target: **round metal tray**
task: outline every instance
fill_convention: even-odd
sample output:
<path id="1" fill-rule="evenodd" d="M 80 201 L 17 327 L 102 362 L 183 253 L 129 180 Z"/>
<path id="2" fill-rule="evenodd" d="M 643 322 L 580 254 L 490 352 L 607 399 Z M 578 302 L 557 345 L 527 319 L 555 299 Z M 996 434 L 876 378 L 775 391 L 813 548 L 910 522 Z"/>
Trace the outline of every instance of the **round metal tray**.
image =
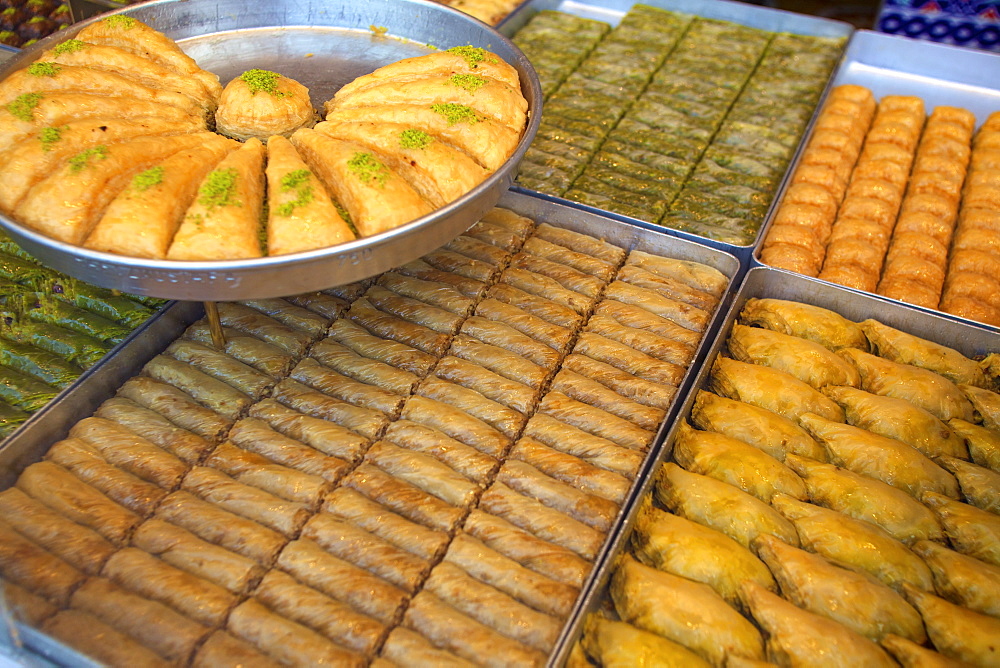
<path id="1" fill-rule="evenodd" d="M 216 301 L 287 296 L 361 280 L 407 262 L 441 246 L 466 230 L 492 207 L 513 182 L 518 165 L 537 130 L 540 119 L 541 93 L 538 77 L 524 54 L 504 36 L 468 15 L 427 0 L 273 0 L 254 4 L 241 0 L 157 0 L 117 12 L 137 18 L 176 40 L 202 67 L 219 75 L 223 84 L 250 68 L 270 69 L 294 78 L 308 87 L 318 110 L 342 85 L 385 64 L 453 46 L 472 45 L 491 50 L 517 69 L 529 108 L 528 124 L 513 156 L 489 178 L 461 198 L 429 214 L 390 231 L 324 249 L 252 260 L 193 262 L 150 260 L 93 251 L 53 240 L 0 215 L 0 224 L 20 245 L 50 267 L 96 285 L 142 295 L 185 300 Z M 44 39 L 0 70 L 0 79 L 31 62 L 43 50 L 74 35 L 94 18 Z"/>

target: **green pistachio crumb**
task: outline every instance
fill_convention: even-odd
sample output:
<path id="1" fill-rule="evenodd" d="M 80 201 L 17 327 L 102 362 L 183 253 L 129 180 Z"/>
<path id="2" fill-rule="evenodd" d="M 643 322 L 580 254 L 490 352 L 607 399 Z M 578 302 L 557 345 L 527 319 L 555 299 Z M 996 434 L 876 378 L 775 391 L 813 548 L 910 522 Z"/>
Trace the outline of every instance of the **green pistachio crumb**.
<path id="1" fill-rule="evenodd" d="M 210 210 L 218 207 L 229 206 L 242 206 L 236 198 L 236 181 L 238 174 L 235 167 L 211 171 L 199 189 L 199 197 L 198 202 Z"/>
<path id="2" fill-rule="evenodd" d="M 388 178 L 389 174 L 389 170 L 387 166 L 378 160 L 372 153 L 362 152 L 357 152 L 347 163 L 348 168 L 362 181 L 367 183 L 376 182 L 379 186 L 383 186 Z"/>
<path id="3" fill-rule="evenodd" d="M 92 159 L 106 159 L 108 154 L 108 147 L 105 145 L 100 145 L 84 150 L 69 159 L 68 163 L 72 173 L 77 173 L 83 170 L 89 164 Z"/>
<path id="4" fill-rule="evenodd" d="M 289 216 L 297 208 L 305 205 L 309 203 L 313 200 L 313 190 L 309 179 L 311 174 L 309 170 L 305 169 L 300 169 L 287 173 L 280 181 L 280 187 L 283 192 L 287 192 L 293 190 L 297 190 L 296 199 L 280 205 L 275 209 L 275 213 L 280 216 Z"/>
<path id="5" fill-rule="evenodd" d="M 495 64 L 498 62 L 497 58 L 493 57 L 483 48 L 468 45 L 466 46 L 458 46 L 447 49 L 448 52 L 458 55 L 464 58 L 470 68 L 476 69 L 483 61 Z"/>
<path id="6" fill-rule="evenodd" d="M 487 83 L 486 78 L 475 74 L 455 74 L 450 77 L 449 81 L 453 84 L 471 93 L 475 93 L 477 91 Z"/>
<path id="7" fill-rule="evenodd" d="M 283 92 L 278 90 L 278 82 L 282 75 L 271 71 L 260 69 L 252 69 L 244 72 L 240 78 L 247 86 L 252 95 L 254 95 L 259 92 L 265 92 L 276 97 L 285 97 L 292 94 L 289 92 Z"/>
<path id="8" fill-rule="evenodd" d="M 400 146 L 405 149 L 422 149 L 426 147 L 435 140 L 431 135 L 418 129 L 409 128 L 400 132 Z"/>
<path id="9" fill-rule="evenodd" d="M 435 112 L 445 117 L 449 125 L 453 125 L 461 122 L 476 123 L 483 119 L 469 106 L 453 103 L 439 103 L 431 105 L 430 109 Z"/>
<path id="10" fill-rule="evenodd" d="M 78 39 L 70 39 L 60 44 L 53 48 L 53 53 L 57 55 L 61 55 L 75 52 L 87 48 L 90 44 Z"/>
<path id="11" fill-rule="evenodd" d="M 43 97 L 41 93 L 26 93 L 17 97 L 5 106 L 7 111 L 20 120 L 27 122 L 32 120 L 34 110 Z"/>
<path id="12" fill-rule="evenodd" d="M 139 192 L 143 192 L 153 187 L 162 183 L 164 174 L 164 168 L 159 165 L 136 174 L 132 180 L 132 187 Z"/>
<path id="13" fill-rule="evenodd" d="M 36 62 L 29 66 L 27 70 L 29 74 L 38 77 L 46 76 L 47 77 L 55 77 L 61 69 L 61 67 L 51 62 Z"/>
<path id="14" fill-rule="evenodd" d="M 117 28 L 124 30 L 128 30 L 132 28 L 136 25 L 136 20 L 132 17 L 121 15 L 111 15 L 102 20 L 110 27 Z"/>
<path id="15" fill-rule="evenodd" d="M 50 151 L 53 145 L 60 140 L 63 128 L 53 127 L 46 127 L 41 130 L 39 134 L 39 138 L 43 146 L 43 151 Z"/>
<path id="16" fill-rule="evenodd" d="M 299 169 L 288 173 L 281 178 L 280 183 L 281 189 L 286 192 L 295 189 L 304 184 L 308 184 L 311 173 L 308 169 Z"/>

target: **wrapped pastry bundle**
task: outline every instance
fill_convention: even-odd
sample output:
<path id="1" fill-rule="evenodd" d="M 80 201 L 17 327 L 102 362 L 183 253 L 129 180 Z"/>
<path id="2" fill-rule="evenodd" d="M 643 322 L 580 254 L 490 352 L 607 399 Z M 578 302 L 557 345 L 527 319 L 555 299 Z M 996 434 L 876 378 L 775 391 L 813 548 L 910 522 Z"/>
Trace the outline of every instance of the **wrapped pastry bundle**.
<path id="1" fill-rule="evenodd" d="M 1000 149 L 1000 114 L 994 112 L 982 125 L 974 138 L 968 176 L 965 185 L 943 293 L 939 307 L 944 311 L 993 325 L 1000 323 L 1000 306 L 996 292 L 1000 284 L 1000 264 L 997 260 L 996 247 L 997 232 L 1000 227 L 1000 217 L 997 213 L 997 204 L 1000 193 L 997 183 L 998 163 L 997 156 Z"/>
<path id="2" fill-rule="evenodd" d="M 818 117 L 812 134 L 762 247 L 761 260 L 770 265 L 817 277 L 821 268 L 837 211 L 846 191 L 850 174 L 861 152 L 861 147 L 875 111 L 875 102 L 869 91 L 858 86 L 844 85 L 833 89 Z"/>
<path id="3" fill-rule="evenodd" d="M 924 105 L 918 97 L 886 96 L 880 101 L 860 155 L 831 230 L 820 278 L 870 292 L 876 289 L 892 232 L 903 197 L 917 145 L 924 123 Z"/>
<path id="4" fill-rule="evenodd" d="M 929 117 L 917 151 L 906 192 L 895 227 L 878 290 L 879 294 L 929 308 L 937 308 L 943 288 L 946 267 L 970 154 L 970 146 L 975 119 L 971 112 L 953 107 L 936 107 Z"/>

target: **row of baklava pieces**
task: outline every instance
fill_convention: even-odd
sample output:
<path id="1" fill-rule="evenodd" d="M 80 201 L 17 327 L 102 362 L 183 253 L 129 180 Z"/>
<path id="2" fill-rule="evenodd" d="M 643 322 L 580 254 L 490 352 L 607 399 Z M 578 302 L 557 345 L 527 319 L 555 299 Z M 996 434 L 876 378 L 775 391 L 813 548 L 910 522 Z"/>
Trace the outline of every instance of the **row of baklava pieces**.
<path id="1" fill-rule="evenodd" d="M 766 44 L 767 38 L 763 32 L 757 44 L 746 44 L 739 33 L 728 36 L 726 28 L 736 26 L 683 17 L 652 8 L 633 10 L 594 49 L 547 100 L 540 134 L 529 149 L 522 164 L 520 180 L 525 186 L 561 196 L 577 181 L 606 136 L 635 102 L 645 97 L 644 88 L 651 86 L 649 94 L 659 102 L 650 109 L 635 111 L 637 119 L 646 116 L 669 117 L 671 126 L 679 123 L 692 134 L 707 141 L 710 134 L 699 117 L 689 118 L 684 112 L 695 106 L 702 114 L 713 109 L 669 94 L 656 96 L 656 72 L 668 72 L 667 83 L 678 80 L 696 83 L 708 79 L 719 80 L 720 86 L 712 97 L 735 97 Z M 706 55 L 738 69 L 732 74 L 712 60 L 706 60 Z M 665 25 L 652 36 L 648 32 L 659 22 Z M 728 102 L 720 100 L 719 109 L 728 108 Z M 671 102 L 680 109 L 671 109 Z"/>
<path id="2" fill-rule="evenodd" d="M 612 27 L 607 23 L 555 10 L 542 10 L 533 16 L 513 37 L 513 41 L 525 54 L 534 67 L 540 81 L 543 99 L 547 98 L 579 65 L 590 53 Z"/>
<path id="3" fill-rule="evenodd" d="M 904 301 L 995 324 L 1000 321 L 1000 312 L 995 304 L 1000 268 L 992 253 L 998 217 L 990 209 L 999 200 L 995 185 L 997 145 L 995 128 L 1000 119 L 996 113 L 986 121 L 973 142 L 974 116 L 967 110 L 938 106 L 924 124 L 924 105 L 918 97 L 886 96 L 877 106 L 869 90 L 849 85 L 835 88 L 823 110 L 765 242 L 760 259 L 766 263 Z"/>
<path id="4" fill-rule="evenodd" d="M 721 605 L 720 597 L 738 610 L 751 613 L 777 646 L 807 662 L 818 638 L 860 663 L 889 660 L 857 634 L 881 644 L 901 661 L 926 655 L 924 625 L 935 647 L 946 655 L 973 663 L 991 659 L 988 647 L 1000 635 L 1000 521 L 994 513 L 1000 508 L 1000 438 L 987 427 L 962 423 L 961 438 L 939 421 L 936 428 L 907 423 L 915 408 L 903 409 L 857 389 L 853 393 L 833 392 L 856 426 L 866 428 L 866 419 L 902 421 L 892 429 L 921 431 L 914 438 L 933 439 L 936 452 L 972 458 L 977 464 L 939 458 L 958 479 L 953 491 L 915 499 L 893 488 L 893 472 L 864 482 L 827 462 L 828 458 L 863 475 L 873 474 L 846 453 L 845 438 L 855 445 L 869 437 L 877 449 L 879 436 L 825 424 L 813 415 L 796 428 L 793 411 L 783 417 L 765 410 L 759 398 L 746 405 L 730 392 L 727 397 L 700 391 L 689 419 L 704 432 L 682 425 L 673 442 L 674 465 L 666 465 L 658 476 L 655 497 L 679 518 L 645 508 L 635 521 L 631 547 L 640 562 L 680 577 L 672 579 L 626 559 L 615 576 L 612 593 L 619 617 L 676 641 L 712 662 L 722 661 L 725 648 L 751 656 L 762 647 L 756 635 Z M 637 629 L 596 618 L 587 623 L 583 646 L 598 663 L 629 643 L 637 655 L 650 644 L 681 656 L 676 648 Z M 680 609 L 716 610 L 711 634 L 696 636 L 685 630 Z M 805 614 L 760 590 L 739 589 L 748 578 L 766 590 L 781 591 L 789 601 L 836 624 Z M 716 381 L 716 373 L 736 374 L 740 367 L 714 370 L 709 385 L 718 391 L 734 384 Z M 880 586 L 830 562 L 870 575 Z M 751 349 L 745 341 L 730 345 L 731 352 Z M 713 589 L 693 587 L 681 578 L 706 583 Z M 958 489 L 973 506 L 953 499 Z M 1000 406 L 1000 398 L 982 389 L 994 403 Z M 920 501 L 928 502 L 933 512 L 920 509 Z M 678 611 L 662 602 L 677 600 Z M 753 548 L 764 564 L 745 549 Z M 948 538 L 954 550 L 941 545 Z"/>
<path id="5" fill-rule="evenodd" d="M 367 523 L 363 529 L 357 527 L 358 516 L 351 516 L 353 538 L 366 535 L 368 548 L 359 551 L 353 542 L 325 540 L 322 546 L 362 568 L 373 570 L 385 579 L 382 589 L 395 594 L 374 601 L 358 596 L 350 602 L 379 621 L 379 632 L 370 634 L 364 642 L 355 643 L 353 649 L 370 652 L 396 613 L 398 600 L 406 600 L 435 554 L 440 554 L 463 511 L 476 496 L 476 480 L 486 481 L 499 462 L 481 450 L 502 454 L 511 440 L 487 425 L 429 397 L 412 396 L 402 411 L 403 420 L 396 421 L 377 446 L 367 445 L 384 429 L 390 418 L 382 412 L 350 404 L 315 391 L 290 378 L 274 389 L 271 400 L 257 403 L 250 410 L 251 419 L 242 421 L 230 434 L 230 442 L 219 447 L 207 462 L 208 467 L 200 467 L 185 475 L 183 489 L 156 503 L 158 517 L 165 513 L 174 523 L 181 514 L 170 511 L 180 501 L 198 502 L 207 513 L 206 501 L 226 511 L 254 515 L 256 532 L 266 531 L 279 541 L 295 536 L 310 508 L 315 508 L 331 482 L 343 476 L 367 447 L 368 459 L 340 481 L 340 486 L 329 496 L 326 508 L 352 501 L 366 503 L 385 524 L 393 517 L 392 527 L 380 528 L 389 541 L 366 533 L 376 528 Z M 524 433 L 535 435 L 523 438 L 515 449 L 517 453 L 480 504 L 484 519 L 503 524 L 502 514 L 529 530 L 507 527 L 516 533 L 516 537 L 495 543 L 499 550 L 512 550 L 522 561 L 547 575 L 517 567 L 523 578 L 537 584 L 546 592 L 541 596 L 515 591 L 516 599 L 535 605 L 532 628 L 542 629 L 529 638 L 509 628 L 507 632 L 524 639 L 531 651 L 507 641 L 527 663 L 545 658 L 536 648 L 550 647 L 558 628 L 559 616 L 545 617 L 538 610 L 548 614 L 559 612 L 564 617 L 589 566 L 575 549 L 591 559 L 604 534 L 567 513 L 573 512 L 592 524 L 607 528 L 618 507 L 600 495 L 611 496 L 620 502 L 643 456 L 631 448 L 647 446 L 663 412 L 635 403 L 633 410 L 649 429 L 644 431 L 608 414 L 594 416 L 591 432 L 618 426 L 623 446 L 588 432 L 586 407 L 568 398 L 560 402 L 555 391 L 549 403 L 551 415 L 537 415 Z M 213 386 L 212 379 L 176 367 L 177 358 L 193 360 L 191 343 L 179 340 L 171 349 L 171 356 L 161 356 L 146 369 L 151 374 L 128 382 L 115 402 L 122 403 L 129 397 L 155 403 L 156 410 L 208 436 L 226 431 L 230 421 L 193 403 L 162 380 L 170 379 L 196 395 L 201 402 L 221 410 L 228 404 L 226 389 Z M 335 322 L 333 336 L 342 343 L 317 346 L 325 362 L 343 358 L 348 344 L 402 365 L 433 364 L 434 357 L 422 351 L 402 345 L 392 346 L 352 322 L 349 317 Z M 312 430 L 319 430 L 318 422 L 285 407 L 281 403 L 355 427 L 356 431 L 350 446 L 343 445 L 344 436 L 314 441 L 322 452 L 338 454 L 344 459 L 318 456 L 315 450 L 284 438 L 259 420 L 264 417 L 305 441 L 303 427 L 291 428 L 290 423 L 313 422 Z M 420 610 L 440 602 L 426 591 L 408 614 L 408 624 L 447 648 L 453 642 L 502 641 L 504 637 L 482 629 L 470 618 L 456 637 L 450 629 L 443 639 L 436 635 L 444 632 L 421 621 Z M 258 349 L 262 346 L 246 342 L 247 336 L 233 336 L 236 326 L 262 333 L 269 329 L 275 341 L 281 340 L 275 324 L 264 324 L 259 314 L 237 305 L 221 305 L 224 324 L 230 325 L 230 349 Z M 513 355 L 499 348 L 493 349 L 511 365 L 528 350 L 517 344 L 518 333 L 510 328 L 490 327 L 490 320 L 483 318 L 470 332 L 488 332 L 487 339 L 504 338 L 517 349 Z M 246 550 L 250 544 L 273 545 L 275 540 L 222 538 L 223 529 L 212 529 L 209 521 L 184 526 L 198 530 L 202 539 L 222 542 L 234 551 Z M 354 368 L 380 368 L 387 384 L 402 379 L 408 388 L 417 377 L 373 359 L 367 362 L 362 359 Z M 585 496 L 566 486 L 557 492 L 569 495 L 569 499 L 548 499 L 543 494 L 558 483 L 558 476 L 564 480 L 591 479 L 583 485 L 598 492 Z M 308 359 L 292 375 L 328 384 L 335 374 Z M 632 385 L 649 394 L 651 403 L 666 405 L 671 389 L 633 378 Z M 385 652 L 402 651 L 400 643 L 407 643 L 405 652 L 413 652 L 417 636 L 397 629 Z M 170 528 L 162 523 L 143 523 L 135 533 L 147 551 L 153 549 L 149 536 Z M 541 482 L 534 492 L 557 508 L 551 508 L 515 490 L 521 486 Z M 464 346 L 474 355 L 483 355 L 491 346 L 469 335 Z M 546 536 L 544 526 L 555 520 L 552 539 L 570 545 L 570 549 L 531 536 L 532 531 Z M 439 259 L 432 255 L 410 268 L 425 275 L 441 271 L 427 264 Z M 358 386 L 342 376 L 328 386 L 331 392 L 344 391 L 345 380 L 357 397 Z M 380 554 L 392 554 L 391 562 L 410 564 L 402 573 L 373 557 Z M 206 368 L 214 367 L 219 373 L 226 363 L 207 360 L 205 350 L 196 351 Z M 387 392 L 366 389 L 367 401 L 384 403 Z M 354 315 L 371 326 L 369 305 Z M 466 612 L 480 616 L 496 614 L 497 606 Z M 258 554 L 257 568 L 267 564 L 274 551 Z M 343 587 L 318 586 L 325 591 L 344 598 Z M 245 637 L 267 645 L 267 640 L 251 635 L 252 631 L 240 626 Z M 288 548 L 288 560 L 293 560 L 299 545 L 314 546 L 296 541 L 294 548 Z M 601 364 L 580 355 L 576 355 L 586 368 Z M 552 480 L 531 467 L 531 461 L 553 474 Z M 556 450 L 572 443 L 575 452 L 569 456 Z M 193 335 L 204 340 L 208 333 L 201 324 Z M 428 379 L 431 394 L 443 384 L 434 379 Z M 237 377 L 231 360 L 225 373 L 231 378 Z M 26 486 L 37 473 L 30 470 L 22 479 Z M 440 496 L 431 495 L 411 483 L 423 484 Z M 458 540 L 448 553 L 469 547 Z M 627 375 L 607 367 L 621 383 Z M 450 570 L 445 565 L 432 582 L 444 577 Z M 480 656 L 467 646 L 460 649 L 470 657 Z M 404 331 L 413 327 L 399 324 L 389 329 Z M 568 391 L 582 384 L 565 381 Z M 215 527 L 236 525 L 228 521 L 215 523 Z M 619 397 L 610 403 L 626 405 L 627 401 Z M 607 395 L 593 380 L 588 385 Z M 438 427 L 459 437 L 455 439 L 433 427 Z M 484 547 L 478 546 L 477 559 L 482 559 Z M 239 383 L 248 390 L 253 384 L 245 380 Z M 254 578 L 245 575 L 237 581 L 244 583 Z M 305 469 L 306 476 L 287 467 Z M 455 264 L 455 257 L 446 257 L 445 262 Z M 464 597 L 451 602 L 461 607 Z M 426 455 L 435 452 L 443 462 Z M 368 298 L 355 300 L 353 309 Z M 378 576 L 369 576 L 364 581 L 369 584 Z M 423 535 L 427 540 L 417 540 L 412 534 Z M 307 527 L 323 522 L 314 518 Z M 188 492 L 201 495 L 201 503 Z M 491 575 L 478 575 L 491 583 Z M 267 488 L 268 492 L 255 488 L 254 484 Z M 241 377 L 253 376 L 244 369 Z M 504 597 L 485 587 L 495 597 Z M 459 506 L 452 506 L 442 499 L 455 502 Z M 500 559 L 510 567 L 517 565 Z M 308 571 L 298 577 L 309 578 Z M 461 389 L 456 385 L 447 392 Z M 270 651 L 280 651 L 269 644 Z M 470 269 L 478 263 L 468 262 Z M 316 516 L 328 519 L 325 513 Z"/>

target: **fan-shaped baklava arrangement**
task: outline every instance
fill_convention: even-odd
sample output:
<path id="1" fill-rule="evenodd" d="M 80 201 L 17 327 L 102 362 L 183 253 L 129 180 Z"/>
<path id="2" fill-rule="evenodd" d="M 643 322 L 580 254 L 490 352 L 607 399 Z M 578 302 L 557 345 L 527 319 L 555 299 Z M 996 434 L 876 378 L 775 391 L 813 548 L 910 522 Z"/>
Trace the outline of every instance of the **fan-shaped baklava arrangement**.
<path id="1" fill-rule="evenodd" d="M 526 125 L 527 109 L 516 70 L 488 51 L 468 45 L 399 61 L 348 83 L 326 105 L 328 120 L 318 124 L 306 87 L 269 70 L 251 69 L 222 88 L 216 76 L 198 67 L 172 40 L 131 17 L 116 15 L 97 21 L 0 82 L 0 211 L 18 222 L 62 242 L 126 256 L 173 260 L 245 259 L 322 248 L 395 228 L 456 200 L 488 178 L 513 154 Z"/>
<path id="2" fill-rule="evenodd" d="M 0 493 L 0 569 L 13 609 L 33 626 L 110 665 L 459 665 L 544 665 L 636 477 L 729 280 L 716 269 L 639 250 L 629 251 L 600 239 L 497 209 L 443 248 L 369 281 L 297 297 L 218 304 L 227 348 L 216 349 L 205 321 L 193 325 L 21 475 L 14 487 Z"/>
<path id="3" fill-rule="evenodd" d="M 657 468 L 610 579 L 608 608 L 587 618 L 581 648 L 597 665 L 750 665 L 765 659 L 779 665 L 996 665 L 1000 641 L 1000 394 L 990 363 L 971 360 L 956 350 L 868 319 L 857 324 L 828 309 L 771 297 L 748 299 L 690 412 L 674 432 L 672 458 Z"/>

